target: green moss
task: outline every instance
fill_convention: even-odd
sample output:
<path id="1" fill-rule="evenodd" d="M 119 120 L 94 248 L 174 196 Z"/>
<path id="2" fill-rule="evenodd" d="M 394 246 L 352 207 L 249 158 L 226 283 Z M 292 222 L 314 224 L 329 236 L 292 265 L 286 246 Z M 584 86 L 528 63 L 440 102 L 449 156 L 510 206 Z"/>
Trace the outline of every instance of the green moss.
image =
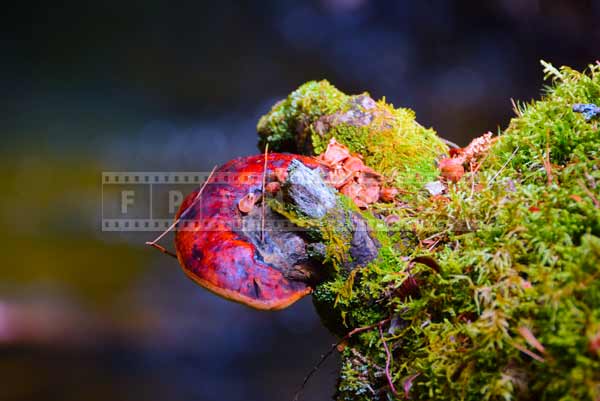
<path id="1" fill-rule="evenodd" d="M 373 101 L 367 93 L 351 96 L 345 95 L 326 81 L 311 81 L 301 86 L 286 99 L 276 104 L 271 111 L 260 119 L 257 128 L 259 135 L 259 146 L 262 150 L 268 142 L 270 150 L 317 155 L 324 152 L 331 137 L 349 147 L 351 151 L 362 155 L 366 164 L 388 177 L 390 183 L 406 191 L 414 192 L 421 188 L 424 183 L 434 180 L 438 175 L 436 159 L 447 152 L 446 146 L 433 130 L 425 128 L 416 122 L 414 114 L 410 109 L 396 109 L 383 99 L 377 102 Z"/>
<path id="2" fill-rule="evenodd" d="M 571 109 L 574 103 L 600 103 L 600 65 L 593 65 L 583 74 L 565 67 L 558 69 L 546 64 L 544 68 L 550 83 L 542 100 L 519 106 L 518 113 L 494 145 L 475 175 L 467 173 L 459 183 L 450 186 L 446 202 L 440 202 L 418 191 L 409 204 L 390 212 L 402 217 L 389 231 L 379 227 L 383 246 L 377 260 L 349 275 L 337 274 L 317 288 L 314 298 L 320 313 L 338 335 L 391 317 L 393 323 L 384 325 L 385 341 L 394 352 L 389 372 L 399 392 L 406 377 L 419 373 L 410 390 L 411 400 L 595 400 L 600 398 L 600 355 L 589 344 L 600 331 L 600 135 L 597 122 L 587 122 Z M 387 360 L 377 328 L 351 338 L 343 354 L 337 398 L 341 400 L 381 400 L 402 399 L 391 394 L 383 369 Z M 399 146 L 380 154 L 385 145 L 383 139 L 392 134 L 384 129 L 352 131 L 347 127 L 331 131 L 336 138 L 365 155 L 371 165 L 384 171 L 430 171 L 422 176 L 429 180 L 436 173 L 424 166 L 444 147 L 433 141 L 426 157 L 415 153 L 420 147 L 415 136 L 428 131 L 418 127 L 406 111 L 403 118 L 381 101 L 377 107 L 384 107 L 407 131 L 397 130 L 394 135 L 409 132 L 416 145 L 395 159 Z M 406 298 L 400 290 L 408 277 L 407 267 L 420 283 L 420 296 Z M 416 255 L 429 255 L 442 267 L 439 273 L 424 265 L 409 263 Z M 544 351 L 539 350 L 522 335 L 528 330 L 543 344 Z M 327 138 L 313 136 L 314 149 L 321 149 Z M 524 348 L 538 355 L 538 361 L 520 350 Z M 397 166 L 385 166 L 392 159 Z"/>
<path id="3" fill-rule="evenodd" d="M 302 125 L 309 125 L 320 117 L 340 110 L 342 106 L 347 100 L 348 96 L 338 90 L 326 80 L 318 81 L 311 81 L 306 83 L 293 92 L 285 99 L 274 105 L 269 113 L 260 118 L 257 127 L 259 135 L 259 147 L 262 151 L 267 143 L 272 151 L 289 151 L 302 154 L 303 147 L 309 146 L 301 128 Z"/>

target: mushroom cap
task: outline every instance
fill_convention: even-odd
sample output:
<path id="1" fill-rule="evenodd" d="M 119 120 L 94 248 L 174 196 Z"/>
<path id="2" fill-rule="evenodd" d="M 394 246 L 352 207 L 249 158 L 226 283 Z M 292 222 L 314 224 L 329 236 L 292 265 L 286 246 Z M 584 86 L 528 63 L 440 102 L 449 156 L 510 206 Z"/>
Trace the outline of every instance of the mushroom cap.
<path id="1" fill-rule="evenodd" d="M 313 291 L 306 282 L 295 280 L 283 274 L 281 267 L 266 262 L 261 256 L 255 246 L 242 229 L 242 213 L 238 208 L 239 201 L 250 192 L 261 192 L 264 167 L 264 154 L 233 159 L 216 170 L 197 199 L 199 188 L 187 196 L 182 203 L 175 218 L 181 218 L 175 233 L 175 244 L 178 260 L 184 271 L 191 279 L 201 286 L 225 298 L 262 310 L 276 310 L 284 308 Z M 275 174 L 275 169 L 286 169 L 292 160 L 297 159 L 310 168 L 325 168 L 322 163 L 311 157 L 288 154 L 270 153 L 267 159 L 267 171 L 269 175 Z"/>

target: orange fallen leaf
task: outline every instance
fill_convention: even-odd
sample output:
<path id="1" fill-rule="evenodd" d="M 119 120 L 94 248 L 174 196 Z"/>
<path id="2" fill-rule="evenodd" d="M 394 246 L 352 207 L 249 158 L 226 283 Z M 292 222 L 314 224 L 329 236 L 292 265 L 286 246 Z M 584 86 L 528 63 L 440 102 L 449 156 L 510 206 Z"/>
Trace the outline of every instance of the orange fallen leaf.
<path id="1" fill-rule="evenodd" d="M 441 172 L 442 177 L 453 182 L 458 182 L 465 172 L 464 170 L 462 158 L 445 158 L 439 161 L 439 168 Z"/>
<path id="2" fill-rule="evenodd" d="M 380 186 L 377 184 L 372 184 L 370 185 L 364 185 L 360 194 L 362 199 L 365 203 L 369 204 L 374 203 L 378 201 L 380 196 Z"/>
<path id="3" fill-rule="evenodd" d="M 377 174 L 378 173 L 364 171 L 360 174 L 357 175 L 357 182 L 362 185 L 375 185 L 380 186 L 380 183 L 382 179 L 381 175 Z"/>
<path id="4" fill-rule="evenodd" d="M 345 195 L 349 197 L 359 208 L 366 208 L 367 204 L 361 198 L 360 191 L 361 193 L 362 187 L 358 183 L 354 182 L 350 182 L 340 188 L 340 192 Z"/>
<path id="5" fill-rule="evenodd" d="M 349 197 L 359 208 L 366 208 L 369 204 L 378 202 L 380 195 L 382 176 L 370 167 L 366 166 L 360 156 L 356 155 L 351 155 L 349 149 L 338 142 L 332 137 L 325 152 L 317 158 L 321 161 L 328 164 L 330 168 L 327 178 L 328 184 L 336 188 L 343 194 Z"/>
<path id="6" fill-rule="evenodd" d="M 327 163 L 336 164 L 351 156 L 350 155 L 349 149 L 345 146 L 337 142 L 335 138 L 331 138 L 326 150 L 319 158 Z"/>
<path id="7" fill-rule="evenodd" d="M 392 202 L 398 194 L 399 192 L 396 188 L 390 187 L 386 188 L 382 188 L 380 192 L 380 199 L 385 202 Z"/>
<path id="8" fill-rule="evenodd" d="M 569 195 L 569 199 L 570 198 L 579 203 L 582 202 L 582 198 L 580 196 L 576 195 L 572 194 L 574 195 Z"/>
<path id="9" fill-rule="evenodd" d="M 360 158 L 354 156 L 350 156 L 345 160 L 343 164 L 343 168 L 350 172 L 357 172 L 364 171 L 365 167 L 366 167 L 363 162 Z"/>
<path id="10" fill-rule="evenodd" d="M 337 168 L 330 171 L 327 176 L 327 183 L 332 186 L 338 189 L 347 183 L 351 179 L 354 177 L 354 173 L 350 173 L 345 170 L 341 168 Z"/>

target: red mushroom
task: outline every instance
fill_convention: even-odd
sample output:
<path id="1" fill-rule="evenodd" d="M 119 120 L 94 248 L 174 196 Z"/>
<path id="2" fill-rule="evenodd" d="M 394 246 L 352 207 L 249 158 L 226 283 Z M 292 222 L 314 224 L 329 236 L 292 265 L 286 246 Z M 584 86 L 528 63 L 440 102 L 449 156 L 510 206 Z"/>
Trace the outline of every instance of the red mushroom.
<path id="1" fill-rule="evenodd" d="M 261 310 L 275 310 L 284 308 L 313 291 L 308 281 L 302 279 L 301 267 L 289 266 L 285 270 L 285 258 L 266 256 L 257 249 L 257 239 L 243 229 L 244 215 L 238 206 L 241 200 L 251 194 L 261 193 L 264 170 L 264 154 L 231 160 L 216 170 L 197 200 L 198 189 L 187 196 L 175 217 L 180 219 L 175 236 L 175 244 L 177 257 L 185 273 L 199 285 L 223 297 Z M 313 158 L 295 155 L 270 153 L 267 159 L 267 176 L 281 176 L 292 160 L 297 159 L 311 169 L 318 168 L 327 170 L 323 163 Z M 294 246 L 286 239 L 279 242 L 282 247 Z M 262 208 L 254 208 L 257 214 Z"/>

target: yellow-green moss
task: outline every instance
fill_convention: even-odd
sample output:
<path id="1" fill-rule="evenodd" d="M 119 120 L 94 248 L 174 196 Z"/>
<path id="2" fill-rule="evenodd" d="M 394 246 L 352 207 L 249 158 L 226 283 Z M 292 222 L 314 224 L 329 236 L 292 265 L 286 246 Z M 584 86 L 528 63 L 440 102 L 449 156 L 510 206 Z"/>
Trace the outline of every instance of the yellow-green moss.
<path id="1" fill-rule="evenodd" d="M 450 185 L 447 204 L 419 192 L 408 205 L 389 212 L 402 218 L 388 230 L 379 231 L 378 237 L 387 236 L 377 260 L 349 275 L 335 275 L 316 289 L 314 296 L 318 309 L 339 334 L 389 318 L 393 321 L 384 327 L 385 340 L 392 351 L 391 377 L 401 394 L 405 378 L 418 374 L 409 392 L 413 400 L 600 400 L 600 354 L 590 346 L 590 339 L 600 334 L 600 143 L 598 121 L 589 122 L 572 110 L 573 103 L 600 103 L 600 65 L 593 65 L 583 74 L 565 67 L 558 69 L 546 64 L 545 71 L 552 84 L 541 101 L 519 105 L 518 113 L 490 151 L 478 172 L 472 177 L 468 172 L 459 183 Z M 350 401 L 402 399 L 391 394 L 383 369 L 387 360 L 377 328 L 352 337 L 343 353 L 337 399 Z M 410 159 L 419 143 L 412 135 L 425 132 L 416 126 L 411 137 L 417 145 L 398 160 L 389 147 L 385 153 L 368 155 L 369 162 L 396 159 L 394 169 L 428 169 L 420 165 L 443 149 L 434 141 L 427 157 L 416 155 L 418 162 Z M 420 281 L 420 296 L 404 298 L 398 290 L 408 277 L 407 267 L 416 255 L 429 255 L 442 267 L 439 273 L 421 264 L 413 264 L 410 273 Z M 359 138 L 336 131 L 336 137 L 358 152 L 371 152 L 361 138 L 370 137 L 383 148 L 388 131 L 362 131 Z M 543 352 L 535 348 L 522 334 L 528 330 L 545 346 Z M 518 348 L 535 353 L 542 361 L 533 358 Z M 314 148 L 320 150 L 326 138 Z M 402 123 L 410 125 L 408 115 Z"/>
<path id="2" fill-rule="evenodd" d="M 280 101 L 273 106 L 269 113 L 261 117 L 258 123 L 257 128 L 259 135 L 259 147 L 262 151 L 267 143 L 272 151 L 288 151 L 296 153 L 309 153 L 309 148 L 304 151 L 305 146 L 310 146 L 304 133 L 303 125 L 309 125 L 323 115 L 332 114 L 340 110 L 349 97 L 337 89 L 327 81 L 308 81 L 293 92 L 285 99 Z"/>
<path id="3" fill-rule="evenodd" d="M 425 182 L 434 180 L 438 175 L 436 159 L 447 152 L 447 147 L 432 129 L 427 129 L 417 123 L 413 112 L 408 109 L 396 109 L 383 99 L 377 102 L 373 101 L 367 93 L 351 96 L 345 95 L 326 81 L 312 81 L 303 85 L 284 100 L 276 104 L 258 123 L 259 146 L 262 150 L 267 143 L 272 151 L 287 151 L 312 155 L 321 153 L 325 150 L 330 139 L 334 138 L 352 151 L 363 156 L 366 164 L 388 177 L 390 183 L 404 190 L 414 192 L 421 188 Z"/>

